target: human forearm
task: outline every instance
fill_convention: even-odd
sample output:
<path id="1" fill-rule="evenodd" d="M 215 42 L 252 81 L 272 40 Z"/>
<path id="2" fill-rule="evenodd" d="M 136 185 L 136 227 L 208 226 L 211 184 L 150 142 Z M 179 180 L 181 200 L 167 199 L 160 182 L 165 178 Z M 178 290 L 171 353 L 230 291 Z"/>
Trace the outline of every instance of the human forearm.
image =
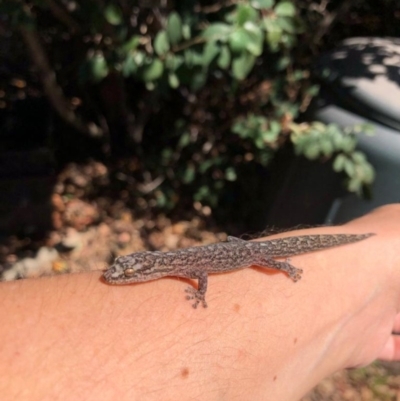
<path id="1" fill-rule="evenodd" d="M 112 287 L 100 282 L 98 272 L 0 284 L 1 309 L 0 319 L 7 328 L 0 331 L 0 342 L 6 345 L 0 349 L 0 393 L 7 395 L 6 399 L 53 400 L 58 397 L 64 399 L 136 399 L 145 400 L 196 399 L 217 400 L 252 399 L 295 400 L 327 374 L 344 367 L 365 363 L 374 358 L 387 335 L 395 306 L 395 293 L 387 288 L 390 260 L 395 263 L 395 257 L 387 243 L 393 240 L 395 226 L 388 223 L 382 232 L 367 241 L 321 252 L 293 257 L 290 263 L 304 269 L 303 279 L 295 284 L 282 273 L 257 269 L 247 269 L 234 273 L 211 276 L 208 294 L 209 308 L 195 310 L 184 300 L 182 280 L 166 279 L 130 286 Z M 356 223 L 342 228 L 315 229 L 311 232 L 371 232 L 371 224 Z M 364 315 L 383 321 L 381 337 L 371 332 L 371 322 Z M 397 273 L 391 277 L 394 290 L 398 281 Z M 29 388 L 28 396 L 21 396 L 20 388 Z M 375 273 L 378 260 L 383 266 L 379 275 Z M 352 336 L 366 337 L 364 341 L 355 341 Z M 374 223 L 373 231 L 379 231 L 379 223 Z"/>
<path id="2" fill-rule="evenodd" d="M 195 310 L 183 299 L 182 282 L 167 279 L 141 285 L 122 287 L 108 287 L 99 281 L 99 274 L 94 273 L 3 283 L 1 290 L 2 298 L 1 321 L 7 322 L 7 330 L 1 332 L 1 343 L 7 345 L 0 350 L 1 375 L 0 382 L 4 380 L 0 390 L 9 399 L 43 400 L 60 398 L 64 399 L 89 398 L 160 400 L 194 398 L 219 399 L 224 392 L 227 399 L 233 399 L 240 394 L 248 394 L 251 388 L 260 388 L 260 377 L 273 382 L 275 376 L 280 377 L 279 366 L 284 360 L 280 347 L 272 345 L 277 339 L 276 331 L 284 314 L 280 309 L 285 307 L 279 299 L 284 290 L 267 285 L 261 288 L 253 283 L 262 272 L 248 270 L 240 273 L 241 278 L 230 275 L 212 277 L 212 305 L 206 310 Z M 270 277 L 266 278 L 292 285 L 286 278 Z M 283 337 L 279 342 L 286 349 L 286 341 Z M 276 352 L 264 353 L 271 346 Z M 25 396 L 21 389 L 29 389 Z M 264 307 L 264 303 L 270 303 L 270 307 Z"/>

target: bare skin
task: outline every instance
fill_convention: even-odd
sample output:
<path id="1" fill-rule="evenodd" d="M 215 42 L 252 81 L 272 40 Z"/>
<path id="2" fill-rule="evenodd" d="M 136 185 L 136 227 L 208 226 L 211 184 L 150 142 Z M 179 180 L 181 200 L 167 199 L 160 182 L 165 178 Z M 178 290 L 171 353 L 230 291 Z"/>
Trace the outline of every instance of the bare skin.
<path id="1" fill-rule="evenodd" d="M 392 204 L 341 227 L 321 228 L 292 232 L 277 237 L 305 234 L 365 233 L 373 231 L 376 235 L 364 241 L 318 252 L 291 257 L 291 262 L 304 270 L 303 279 L 295 284 L 281 272 L 250 269 L 211 276 L 213 291 L 208 294 L 210 304 L 208 309 L 193 310 L 182 300 L 183 279 L 165 278 L 147 283 L 122 286 L 107 286 L 100 282 L 101 272 L 53 277 L 0 284 L 0 393 L 5 400 L 144 400 L 271 400 L 297 400 L 324 377 L 340 369 L 368 364 L 376 358 L 400 360 L 400 340 L 392 332 L 400 329 L 400 206 Z"/>

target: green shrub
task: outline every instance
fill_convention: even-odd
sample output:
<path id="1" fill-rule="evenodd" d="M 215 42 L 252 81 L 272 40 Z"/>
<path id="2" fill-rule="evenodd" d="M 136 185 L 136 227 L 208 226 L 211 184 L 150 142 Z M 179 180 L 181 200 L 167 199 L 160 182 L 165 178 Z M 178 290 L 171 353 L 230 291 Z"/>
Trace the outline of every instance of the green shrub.
<path id="1" fill-rule="evenodd" d="M 296 153 L 313 160 L 333 159 L 333 168 L 347 176 L 347 190 L 358 193 L 373 181 L 373 169 L 362 153 L 355 150 L 355 133 L 319 123 L 294 123 L 318 90 L 309 80 L 309 51 L 303 42 L 310 27 L 306 9 L 288 0 L 201 1 L 180 1 L 172 8 L 173 2 L 141 1 L 139 6 L 128 6 L 129 2 L 113 1 L 102 3 L 96 1 L 72 2 L 33 1 L 2 1 L 1 13 L 7 13 L 10 29 L 21 34 L 32 55 L 36 72 L 42 79 L 45 93 L 62 118 L 82 133 L 99 137 L 111 143 L 111 154 L 116 157 L 123 155 L 132 161 L 128 170 L 132 180 L 121 180 L 121 187 L 128 188 L 132 197 L 145 200 L 143 207 L 159 207 L 167 210 L 186 203 L 216 206 L 227 186 L 233 184 L 246 166 L 253 164 L 267 166 L 278 149 L 292 142 Z M 48 80 L 50 73 L 56 73 L 57 81 Z M 48 59 L 41 65 L 39 56 L 43 56 Z"/>

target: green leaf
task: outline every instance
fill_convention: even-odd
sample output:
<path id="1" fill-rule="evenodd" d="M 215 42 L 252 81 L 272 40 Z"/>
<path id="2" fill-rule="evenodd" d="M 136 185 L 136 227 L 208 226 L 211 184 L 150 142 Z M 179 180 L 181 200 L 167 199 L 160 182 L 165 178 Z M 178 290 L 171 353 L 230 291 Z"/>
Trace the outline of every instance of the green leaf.
<path id="1" fill-rule="evenodd" d="M 341 153 L 337 155 L 333 163 L 333 169 L 335 172 L 339 172 L 343 171 L 345 162 L 346 160 L 346 156 Z"/>
<path id="2" fill-rule="evenodd" d="M 194 199 L 198 201 L 201 201 L 208 198 L 210 194 L 210 190 L 208 186 L 204 185 L 197 190 L 197 191 L 194 196 Z"/>
<path id="3" fill-rule="evenodd" d="M 182 149 L 183 148 L 190 144 L 191 140 L 190 138 L 190 134 L 189 132 L 186 132 L 182 133 L 179 139 L 178 144 L 178 148 Z"/>
<path id="4" fill-rule="evenodd" d="M 158 59 L 154 59 L 153 61 L 148 64 L 143 66 L 141 70 L 141 75 L 142 79 L 146 82 L 150 82 L 154 81 L 160 77 L 163 73 L 164 67 L 162 62 Z"/>
<path id="5" fill-rule="evenodd" d="M 137 72 L 137 65 L 135 62 L 134 56 L 132 55 L 128 55 L 128 56 L 125 60 L 122 66 L 122 72 L 124 77 L 127 77 Z"/>
<path id="6" fill-rule="evenodd" d="M 255 146 L 259 149 L 263 149 L 266 148 L 264 140 L 260 137 L 256 137 L 254 140 L 254 142 Z"/>
<path id="7" fill-rule="evenodd" d="M 307 75 L 304 70 L 296 69 L 292 71 L 292 79 L 295 81 L 302 81 L 305 77 L 306 79 L 306 74 L 308 77 L 308 73 Z"/>
<path id="8" fill-rule="evenodd" d="M 325 156 L 331 156 L 334 150 L 331 140 L 327 137 L 321 139 L 320 144 L 321 151 L 323 152 Z"/>
<path id="9" fill-rule="evenodd" d="M 185 23 L 182 27 L 182 33 L 183 37 L 185 40 L 189 40 L 191 37 L 191 29 L 190 25 L 186 24 Z"/>
<path id="10" fill-rule="evenodd" d="M 256 57 L 246 52 L 244 52 L 238 57 L 234 58 L 232 65 L 232 72 L 234 77 L 239 80 L 243 80 L 249 73 L 253 67 L 255 63 L 256 59 Z"/>
<path id="11" fill-rule="evenodd" d="M 229 40 L 229 45 L 233 53 L 241 53 L 246 50 L 246 48 L 251 41 L 251 38 L 247 31 L 243 28 L 239 28 L 230 35 Z"/>
<path id="12" fill-rule="evenodd" d="M 109 71 L 106 60 L 102 54 L 96 54 L 90 61 L 90 66 L 91 74 L 92 78 L 96 81 L 99 81 L 103 79 L 107 76 Z"/>
<path id="13" fill-rule="evenodd" d="M 153 91 L 156 87 L 155 83 L 151 81 L 147 82 L 146 81 L 145 86 L 148 91 Z"/>
<path id="14" fill-rule="evenodd" d="M 171 53 L 168 53 L 165 59 L 165 67 L 170 70 L 173 71 L 175 71 L 181 66 L 184 61 L 184 57 L 183 56 Z"/>
<path id="15" fill-rule="evenodd" d="M 191 165 L 189 165 L 186 169 L 183 175 L 182 180 L 185 184 L 189 184 L 189 183 L 193 182 L 193 181 L 195 177 L 195 170 L 193 166 Z"/>
<path id="16" fill-rule="evenodd" d="M 190 82 L 190 86 L 193 91 L 196 91 L 202 88 L 205 84 L 207 80 L 207 71 L 202 68 L 196 71 L 192 74 Z"/>
<path id="17" fill-rule="evenodd" d="M 250 21 L 253 22 L 257 21 L 258 17 L 258 13 L 254 8 L 247 4 L 239 4 L 238 8 L 237 6 L 236 22 L 239 26 L 243 26 L 246 22 Z"/>
<path id="18" fill-rule="evenodd" d="M 276 31 L 274 32 L 267 32 L 266 39 L 271 50 L 272 51 L 277 51 L 279 48 L 279 44 L 281 40 L 282 34 L 281 32 Z"/>
<path id="19" fill-rule="evenodd" d="M 232 167 L 228 167 L 225 171 L 225 177 L 227 181 L 231 181 L 232 182 L 237 180 L 237 175 L 235 169 Z"/>
<path id="20" fill-rule="evenodd" d="M 200 164 L 199 168 L 199 172 L 202 174 L 204 174 L 209 168 L 213 166 L 214 162 L 213 159 L 207 159 Z"/>
<path id="21" fill-rule="evenodd" d="M 194 64 L 195 66 L 195 53 L 193 49 L 187 48 L 189 49 L 185 49 L 183 54 L 184 58 L 184 61 L 187 66 L 187 67 L 191 68 Z"/>
<path id="22" fill-rule="evenodd" d="M 294 47 L 297 43 L 297 32 L 296 34 L 288 33 L 283 32 L 281 42 L 284 46 L 285 48 L 290 49 Z"/>
<path id="23" fill-rule="evenodd" d="M 134 35 L 126 42 L 121 46 L 121 51 L 125 53 L 127 53 L 136 49 L 138 46 L 140 42 L 140 36 L 136 35 Z"/>
<path id="24" fill-rule="evenodd" d="M 360 180 L 355 177 L 354 177 L 350 179 L 347 185 L 347 188 L 350 192 L 359 193 L 361 192 L 361 188 L 362 184 L 361 184 Z"/>
<path id="25" fill-rule="evenodd" d="M 271 9 L 274 4 L 274 0 L 251 0 L 250 5 L 257 9 Z"/>
<path id="26" fill-rule="evenodd" d="M 164 148 L 162 151 L 161 156 L 162 160 L 162 164 L 164 165 L 168 165 L 170 164 L 173 157 L 174 152 L 173 151 L 171 148 Z"/>
<path id="27" fill-rule="evenodd" d="M 168 82 L 171 88 L 176 89 L 179 85 L 180 83 L 178 78 L 176 74 L 174 73 L 170 73 L 168 76 Z"/>
<path id="28" fill-rule="evenodd" d="M 353 177 L 355 173 L 355 168 L 354 164 L 350 159 L 346 158 L 344 164 L 344 170 L 348 176 Z"/>
<path id="29" fill-rule="evenodd" d="M 284 31 L 290 34 L 294 34 L 297 33 L 297 27 L 295 21 L 291 18 L 283 17 L 279 17 L 276 21 L 277 25 Z M 290 37 L 289 35 L 289 37 L 288 40 Z"/>
<path id="30" fill-rule="evenodd" d="M 262 54 L 263 46 L 263 33 L 259 26 L 252 22 L 249 21 L 244 24 L 244 28 L 249 35 L 250 39 L 247 43 L 246 48 L 249 52 L 256 56 L 260 56 Z"/>
<path id="31" fill-rule="evenodd" d="M 156 198 L 157 206 L 161 208 L 165 207 L 166 206 L 168 202 L 167 198 L 163 192 L 159 191 L 157 191 L 156 194 Z"/>
<path id="32" fill-rule="evenodd" d="M 364 133 L 365 134 L 369 136 L 374 136 L 375 134 L 375 128 L 373 124 L 365 123 L 363 124 L 362 125 L 362 130 Z"/>
<path id="33" fill-rule="evenodd" d="M 154 40 L 154 49 L 157 55 L 162 56 L 166 54 L 170 49 L 170 44 L 169 44 L 167 32 L 164 30 L 158 32 Z"/>
<path id="34" fill-rule="evenodd" d="M 220 54 L 217 61 L 218 66 L 222 69 L 226 69 L 228 68 L 230 64 L 231 56 L 229 48 L 226 46 L 222 46 Z"/>
<path id="35" fill-rule="evenodd" d="M 307 87 L 306 94 L 313 97 L 317 95 L 318 94 L 320 89 L 319 85 L 313 85 L 308 88 Z"/>
<path id="36" fill-rule="evenodd" d="M 338 129 L 330 135 L 332 135 L 332 140 L 334 147 L 338 149 L 342 149 L 343 148 L 344 138 L 343 133 Z M 328 127 L 329 128 L 331 125 L 328 126 Z"/>
<path id="37" fill-rule="evenodd" d="M 266 40 L 269 46 L 273 51 L 277 50 L 281 41 L 282 37 L 282 29 L 276 22 L 276 20 L 273 20 L 269 18 L 265 18 L 263 21 L 266 32 L 267 30 L 266 36 Z"/>
<path id="38" fill-rule="evenodd" d="M 375 177 L 375 172 L 373 167 L 369 162 L 365 161 L 363 165 L 364 181 L 366 184 L 370 184 L 374 181 Z"/>
<path id="39" fill-rule="evenodd" d="M 104 12 L 104 16 L 107 22 L 112 25 L 119 25 L 122 23 L 123 19 L 122 11 L 121 10 L 117 5 L 110 3 L 105 7 Z"/>
<path id="40" fill-rule="evenodd" d="M 276 64 L 276 67 L 278 71 L 281 71 L 287 68 L 290 64 L 292 60 L 291 57 L 287 56 L 284 56 L 279 58 Z"/>
<path id="41" fill-rule="evenodd" d="M 220 48 L 217 42 L 215 41 L 211 41 L 207 43 L 206 44 L 203 51 L 203 64 L 206 68 L 211 63 L 218 54 L 220 50 Z"/>
<path id="42" fill-rule="evenodd" d="M 314 160 L 319 156 L 320 150 L 320 149 L 317 143 L 313 142 L 312 142 L 308 144 L 304 150 L 304 156 L 310 160 Z"/>
<path id="43" fill-rule="evenodd" d="M 138 67 L 142 66 L 145 60 L 145 55 L 143 52 L 137 51 L 134 53 L 130 53 L 125 60 L 122 67 L 122 71 L 124 76 L 126 77 L 137 73 L 138 69 Z"/>
<path id="44" fill-rule="evenodd" d="M 219 40 L 223 42 L 226 42 L 231 33 L 233 29 L 233 27 L 232 26 L 225 23 L 214 23 L 210 25 L 203 31 L 201 36 L 206 39 L 215 40 Z"/>
<path id="45" fill-rule="evenodd" d="M 183 35 L 182 28 L 182 22 L 181 18 L 178 13 L 174 12 L 172 12 L 169 16 L 167 23 L 167 27 L 166 29 L 170 43 L 173 45 L 175 45 L 181 41 Z"/>
<path id="46" fill-rule="evenodd" d="M 342 149 L 348 153 L 352 152 L 355 148 L 356 144 L 356 141 L 354 137 L 346 136 L 344 137 L 343 138 L 342 145 Z"/>
<path id="47" fill-rule="evenodd" d="M 366 162 L 366 158 L 365 154 L 359 151 L 355 151 L 352 156 L 353 160 L 358 163 L 362 163 Z"/>
<path id="48" fill-rule="evenodd" d="M 258 156 L 258 162 L 262 165 L 266 167 L 271 161 L 273 159 L 274 153 L 269 149 L 265 150 Z"/>
<path id="49" fill-rule="evenodd" d="M 263 139 L 269 143 L 272 143 L 276 141 L 281 131 L 281 125 L 278 121 L 272 120 L 269 125 L 269 130 L 264 132 L 263 133 Z"/>
<path id="50" fill-rule="evenodd" d="M 278 3 L 276 7 L 275 8 L 275 12 L 278 16 L 283 17 L 294 17 L 296 13 L 296 9 L 293 3 L 288 1 L 285 1 Z"/>
<path id="51" fill-rule="evenodd" d="M 240 120 L 237 120 L 231 127 L 231 131 L 236 134 L 243 138 L 246 138 L 248 135 L 244 122 Z"/>

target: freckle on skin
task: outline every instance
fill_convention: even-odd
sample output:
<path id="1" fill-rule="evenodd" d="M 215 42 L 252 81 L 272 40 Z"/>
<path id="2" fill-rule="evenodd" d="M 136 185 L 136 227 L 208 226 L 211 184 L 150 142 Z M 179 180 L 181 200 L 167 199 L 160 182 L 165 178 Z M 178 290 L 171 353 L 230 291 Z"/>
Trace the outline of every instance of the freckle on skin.
<path id="1" fill-rule="evenodd" d="M 277 376 L 276 375 L 273 377 L 273 381 L 276 381 L 277 380 Z"/>
<path id="2" fill-rule="evenodd" d="M 298 340 L 297 338 L 298 337 L 294 338 L 293 343 L 296 344 Z"/>
<path id="3" fill-rule="evenodd" d="M 239 312 L 240 310 L 240 305 L 236 303 L 235 305 L 234 303 L 234 310 L 235 312 Z"/>
<path id="4" fill-rule="evenodd" d="M 182 368 L 181 373 L 181 377 L 185 379 L 189 376 L 189 370 L 186 366 L 185 368 Z"/>

